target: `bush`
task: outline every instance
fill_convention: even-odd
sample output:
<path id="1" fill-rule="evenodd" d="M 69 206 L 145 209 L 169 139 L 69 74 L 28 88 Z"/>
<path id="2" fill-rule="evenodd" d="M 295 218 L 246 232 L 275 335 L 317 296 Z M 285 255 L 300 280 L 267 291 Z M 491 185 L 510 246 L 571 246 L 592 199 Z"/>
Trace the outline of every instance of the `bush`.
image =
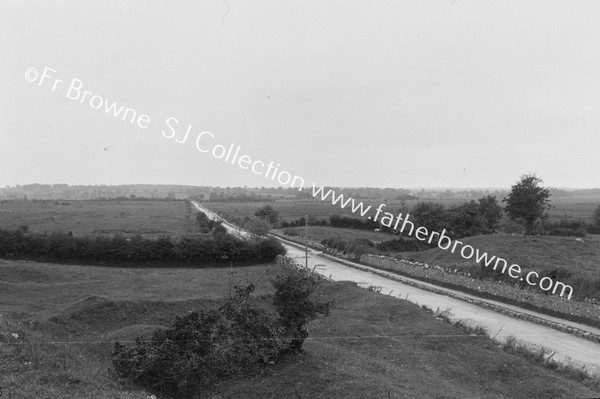
<path id="1" fill-rule="evenodd" d="M 283 232 L 285 235 L 294 236 L 299 236 L 301 235 L 292 228 L 285 228 L 283 231 Z"/>
<path id="2" fill-rule="evenodd" d="M 559 227 L 558 228 L 554 228 L 548 231 L 547 234 L 553 236 L 565 236 L 570 237 L 568 236 L 577 237 L 585 237 L 586 235 L 586 230 L 582 229 L 573 230 L 571 229 Z"/>
<path id="3" fill-rule="evenodd" d="M 588 226 L 587 229 L 587 233 L 592 234 L 600 234 L 600 226 Z"/>
<path id="4" fill-rule="evenodd" d="M 284 328 L 289 337 L 292 337 L 289 348 L 293 350 L 300 351 L 304 341 L 308 336 L 308 332 L 306 328 L 307 323 L 320 315 L 328 315 L 331 305 L 330 303 L 320 303 L 312 301 L 310 297 L 318 283 L 317 275 L 313 275 L 308 269 L 302 267 L 294 261 L 288 258 L 278 257 L 278 265 L 282 270 L 270 281 L 276 289 L 273 302 L 279 315 L 279 322 Z"/>
<path id="5" fill-rule="evenodd" d="M 131 348 L 116 342 L 113 350 L 113 364 L 119 377 L 128 379 L 156 393 L 170 397 L 189 398 L 211 389 L 219 380 L 235 376 L 252 375 L 260 372 L 264 365 L 278 356 L 286 346 L 282 329 L 267 312 L 251 306 L 247 300 L 254 289 L 254 284 L 234 284 L 228 296 L 221 304 L 219 308 L 202 312 L 191 312 L 183 317 L 177 317 L 170 327 L 164 330 L 157 330 L 150 341 L 143 341 L 138 337 L 135 345 Z"/>
<path id="6" fill-rule="evenodd" d="M 565 236 L 586 237 L 586 222 L 579 220 L 562 220 L 558 222 L 546 222 L 542 224 L 546 234 L 556 236 Z"/>
<path id="7" fill-rule="evenodd" d="M 267 371 L 267 366 L 276 362 L 285 351 L 302 351 L 302 344 L 308 335 L 306 324 L 318 316 L 327 314 L 331 304 L 314 302 L 311 298 L 319 279 L 290 259 L 277 257 L 278 271 L 271 281 L 275 289 L 273 304 L 277 314 L 252 303 L 250 296 L 256 286 L 251 283 L 233 283 L 227 296 L 217 308 L 201 312 L 191 312 L 183 317 L 177 317 L 169 327 L 163 330 L 157 330 L 148 342 L 138 337 L 134 346 L 130 348 L 118 342 L 113 345 L 112 361 L 118 376 L 132 381 L 151 391 L 168 397 L 191 398 L 204 392 L 210 392 L 219 381 L 238 376 L 255 376 Z"/>
<path id="8" fill-rule="evenodd" d="M 381 251 L 388 252 L 414 252 L 419 251 L 426 250 L 431 248 L 431 246 L 421 241 L 415 239 L 413 240 L 406 240 L 402 237 L 395 240 L 389 240 L 380 242 L 375 245 L 375 248 Z"/>

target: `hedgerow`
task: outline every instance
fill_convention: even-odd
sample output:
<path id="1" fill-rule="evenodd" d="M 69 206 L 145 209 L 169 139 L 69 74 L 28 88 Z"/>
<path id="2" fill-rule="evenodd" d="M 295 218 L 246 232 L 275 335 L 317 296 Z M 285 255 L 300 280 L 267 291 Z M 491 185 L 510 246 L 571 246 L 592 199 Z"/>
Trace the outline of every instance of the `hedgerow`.
<path id="1" fill-rule="evenodd" d="M 152 262 L 158 262 L 192 264 L 228 262 L 260 263 L 273 261 L 277 255 L 285 254 L 285 250 L 279 242 L 272 238 L 265 238 L 254 240 L 243 240 L 220 231 L 215 227 L 212 235 L 207 237 L 183 237 L 175 241 L 169 236 L 162 236 L 155 239 L 149 239 L 139 235 L 128 238 L 122 235 L 106 236 L 76 236 L 59 232 L 48 234 L 35 234 L 22 230 L 0 230 L 0 257 L 11 258 L 23 258 L 53 261 L 108 262 L 130 264 Z"/>

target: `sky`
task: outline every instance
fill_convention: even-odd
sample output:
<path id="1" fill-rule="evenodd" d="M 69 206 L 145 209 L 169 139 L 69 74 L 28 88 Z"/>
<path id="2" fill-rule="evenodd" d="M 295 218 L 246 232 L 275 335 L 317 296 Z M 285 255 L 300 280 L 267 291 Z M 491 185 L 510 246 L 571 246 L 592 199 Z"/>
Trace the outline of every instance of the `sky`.
<path id="1" fill-rule="evenodd" d="M 283 171 L 302 178 L 308 185 L 391 187 L 510 187 L 525 173 L 536 173 L 548 187 L 600 188 L 600 44 L 600 1 L 489 1 L 319 0 L 272 1 L 200 0 L 159 1 L 1 0 L 0 9 L 0 186 L 23 184 L 169 184 L 266 187 L 286 181 Z M 257 173 L 211 154 L 216 145 L 233 146 L 252 163 L 279 165 L 276 180 L 265 177 L 266 166 Z M 105 110 L 111 104 L 131 109 L 125 118 Z M 181 142 L 190 125 L 187 141 Z"/>

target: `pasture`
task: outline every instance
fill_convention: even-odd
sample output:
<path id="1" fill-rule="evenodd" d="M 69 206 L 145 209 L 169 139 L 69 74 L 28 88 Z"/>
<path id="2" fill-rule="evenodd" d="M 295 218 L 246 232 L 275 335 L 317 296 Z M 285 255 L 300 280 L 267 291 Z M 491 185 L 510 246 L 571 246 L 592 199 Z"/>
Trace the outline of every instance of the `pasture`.
<path id="1" fill-rule="evenodd" d="M 74 200 L 62 201 L 48 200 L 44 201 L 0 201 L 0 229 L 16 229 L 23 225 L 27 225 L 30 231 L 36 233 L 59 231 L 72 231 L 74 235 L 122 234 L 127 236 L 141 234 L 149 238 L 155 238 L 161 235 L 169 235 L 176 237 L 197 231 L 194 225 L 195 217 L 188 208 L 186 201 L 149 200 L 145 201 L 127 200 L 123 201 L 115 200 L 104 201 L 98 200 Z"/>
<path id="2" fill-rule="evenodd" d="M 460 238 L 460 241 L 489 254 L 506 259 L 510 264 L 517 263 L 526 270 L 549 271 L 553 269 L 562 268 L 570 270 L 573 274 L 586 279 L 600 279 L 600 269 L 597 264 L 600 257 L 600 236 L 590 235 L 582 241 L 577 241 L 572 237 L 541 236 L 525 237 L 519 235 L 499 234 Z M 454 254 L 450 251 L 435 248 L 426 251 L 397 253 L 401 257 L 414 259 L 421 262 L 440 264 L 452 267 L 458 267 L 477 264 L 473 259 L 467 260 L 462 257 L 457 250 Z"/>
<path id="3" fill-rule="evenodd" d="M 349 216 L 353 216 L 352 211 L 347 207 L 343 209 L 336 205 L 332 205 L 324 201 L 313 199 L 304 199 L 300 200 L 294 199 L 284 199 L 271 202 L 205 202 L 203 204 L 213 211 L 226 213 L 233 219 L 239 218 L 252 217 L 257 210 L 265 205 L 271 205 L 279 214 L 280 221 L 289 221 L 296 220 L 303 217 L 308 214 L 310 218 L 314 218 L 317 220 L 328 220 L 330 215 L 337 214 Z M 375 201 L 365 201 L 365 204 L 370 204 L 379 205 Z"/>
<path id="4" fill-rule="evenodd" d="M 0 261 L 0 302 L 5 304 L 0 321 L 0 374 L 2 388 L 14 398 L 107 398 L 144 399 L 147 395 L 139 389 L 116 380 L 110 360 L 112 341 L 130 342 L 138 335 L 149 337 L 153 330 L 169 323 L 175 315 L 212 306 L 226 293 L 230 278 L 258 281 L 257 301 L 273 292 L 265 274 L 273 272 L 273 265 L 208 269 L 137 269 Z M 288 355 L 262 378 L 230 380 L 219 386 L 219 394 L 211 398 L 295 398 L 312 398 L 489 397 L 531 398 L 590 397 L 600 395 L 598 384 L 589 380 L 579 382 L 529 362 L 521 356 L 505 353 L 486 336 L 470 335 L 451 325 L 437 320 L 430 314 L 412 303 L 358 288 L 354 283 L 336 283 L 324 281 L 316 294 L 325 300 L 334 301 L 335 306 L 329 317 L 311 322 L 304 355 Z"/>

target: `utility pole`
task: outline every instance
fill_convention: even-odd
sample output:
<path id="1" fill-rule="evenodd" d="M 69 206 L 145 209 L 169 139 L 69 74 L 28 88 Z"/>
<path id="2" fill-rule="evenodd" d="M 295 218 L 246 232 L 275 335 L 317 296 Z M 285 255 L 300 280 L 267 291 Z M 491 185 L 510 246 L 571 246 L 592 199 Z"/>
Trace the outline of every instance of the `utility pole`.
<path id="1" fill-rule="evenodd" d="M 308 267 L 308 216 L 306 213 L 305 218 L 305 265 L 307 269 Z"/>

